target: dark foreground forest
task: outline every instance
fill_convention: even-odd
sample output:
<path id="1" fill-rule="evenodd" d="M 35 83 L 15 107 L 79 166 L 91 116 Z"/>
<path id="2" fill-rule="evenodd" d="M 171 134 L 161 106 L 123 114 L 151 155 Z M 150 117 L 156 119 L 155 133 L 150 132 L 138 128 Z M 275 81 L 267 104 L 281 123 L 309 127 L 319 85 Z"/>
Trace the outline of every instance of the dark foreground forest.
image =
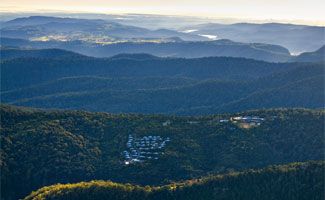
<path id="1" fill-rule="evenodd" d="M 270 165 L 313 160 L 323 160 L 324 156 L 323 148 L 324 144 L 324 111 L 320 110 L 298 109 L 284 109 L 260 110 L 229 114 L 215 115 L 200 117 L 183 117 L 156 115 L 150 115 L 93 113 L 80 111 L 49 111 L 1 105 L 1 189 L 3 198 L 11 200 L 25 197 L 32 191 L 42 187 L 58 183 L 72 183 L 95 180 L 110 180 L 114 182 L 158 186 L 205 176 L 212 174 L 221 174 L 253 168 L 262 168 Z M 170 139 L 157 158 L 127 165 L 123 153 L 127 148 L 127 143 L 130 135 L 140 138 L 157 136 Z M 257 116 L 263 119 L 259 125 L 255 125 L 249 128 L 228 120 L 238 116 Z M 278 177 L 270 180 L 274 186 L 278 185 Z M 295 191 L 300 189 L 300 184 L 292 188 Z M 315 176 L 307 176 L 308 180 L 313 181 Z M 315 187 L 312 183 L 307 187 Z"/>
<path id="2" fill-rule="evenodd" d="M 323 187 L 325 187 L 324 182 L 324 172 L 325 162 L 307 162 L 305 163 L 294 163 L 286 165 L 268 167 L 263 169 L 255 170 L 249 170 L 222 175 L 212 176 L 200 179 L 192 180 L 180 183 L 176 183 L 159 187 L 142 187 L 129 184 L 119 184 L 112 182 L 98 181 L 75 183 L 77 184 L 59 184 L 43 188 L 27 196 L 24 200 L 98 200 L 107 199 L 130 200 L 203 200 L 211 199 L 244 200 L 272 200 L 276 199 L 297 200 L 320 200 L 324 199 Z"/>

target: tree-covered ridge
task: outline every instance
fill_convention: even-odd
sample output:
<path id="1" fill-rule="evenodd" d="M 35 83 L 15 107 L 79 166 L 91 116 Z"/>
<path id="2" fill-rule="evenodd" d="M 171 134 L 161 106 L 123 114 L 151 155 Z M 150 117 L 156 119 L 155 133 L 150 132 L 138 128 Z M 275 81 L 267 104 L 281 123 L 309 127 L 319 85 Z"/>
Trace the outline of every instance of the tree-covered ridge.
<path id="1" fill-rule="evenodd" d="M 9 37 L 8 36 L 13 34 L 13 31 L 7 32 L 2 30 L 2 35 L 1 40 L 3 46 L 11 46 L 25 48 L 58 48 L 76 52 L 85 55 L 95 57 L 109 57 L 124 53 L 133 54 L 144 53 L 162 57 L 177 57 L 194 58 L 214 56 L 239 57 L 243 57 L 258 60 L 262 60 L 270 62 L 288 62 L 292 57 L 286 48 L 278 45 L 255 43 L 242 43 L 224 39 L 212 41 L 184 41 L 178 37 L 158 38 L 131 38 L 118 42 L 104 42 L 101 44 L 98 40 L 94 43 L 90 41 L 79 41 L 80 34 L 76 35 L 77 40 L 65 41 L 54 40 L 44 41 L 36 41 L 24 40 L 28 38 L 19 38 L 19 36 L 15 38 Z M 15 33 L 20 30 L 14 30 Z M 164 29 L 158 32 L 164 32 Z"/>
<path id="2" fill-rule="evenodd" d="M 103 113 L 92 113 L 80 111 L 46 111 L 1 105 L 1 189 L 4 199 L 14 199 L 21 198 L 30 192 L 43 186 L 58 183 L 78 182 L 97 179 L 118 182 L 145 185 L 156 185 L 167 184 L 173 181 L 184 180 L 206 175 L 210 173 L 217 173 L 291 162 L 323 159 L 324 133 L 324 111 L 320 110 L 293 109 L 259 110 L 233 114 L 215 115 L 200 117 L 182 117 L 155 115 L 132 115 L 128 114 L 114 115 Z M 141 137 L 151 135 L 158 135 L 172 140 L 164 150 L 164 154 L 156 161 L 150 161 L 128 166 L 124 165 L 124 159 L 122 153 L 125 149 L 129 134 L 133 134 Z M 220 119 L 226 119 L 240 115 L 259 116 L 266 119 L 259 127 L 248 129 L 242 129 L 232 123 L 221 123 Z M 163 126 L 165 121 L 170 121 L 169 125 Z"/>
<path id="3" fill-rule="evenodd" d="M 62 200 L 67 199 L 72 200 L 76 199 L 81 200 L 97 200 L 101 199 L 122 200 L 135 200 L 139 199 L 144 200 L 157 200 L 161 199 L 168 200 L 188 200 L 193 199 L 197 200 L 204 199 L 239 199 L 246 200 L 261 199 L 265 200 L 272 199 L 282 199 L 291 200 L 306 199 L 320 200 L 324 199 L 324 170 L 325 165 L 324 161 L 314 162 L 297 163 L 293 163 L 286 165 L 272 166 L 261 169 L 247 170 L 240 172 L 234 172 L 227 174 L 211 176 L 158 187 L 152 187 L 148 186 L 144 187 L 128 184 L 120 184 L 108 181 L 99 181 L 83 182 L 72 184 L 60 184 L 44 187 L 28 195 L 24 200 Z"/>
<path id="4" fill-rule="evenodd" d="M 238 80 L 262 77 L 273 73 L 295 68 L 295 67 L 308 64 L 269 63 L 250 59 L 225 57 L 211 57 L 187 59 L 183 58 L 168 58 L 134 59 L 130 54 L 131 58 L 123 58 L 119 59 L 111 58 L 73 57 L 57 58 L 21 58 L 1 60 L 1 90 L 5 91 L 43 83 L 65 77 L 88 76 L 97 76 L 114 78 L 133 77 L 185 77 L 199 79 L 199 80 L 206 79 Z"/>
<path id="5" fill-rule="evenodd" d="M 5 59 L 22 58 L 57 58 L 72 57 L 76 58 L 79 57 L 79 58 L 84 57 L 86 56 L 77 53 L 60 49 L 54 49 L 56 48 L 50 49 L 28 49 L 30 48 L 23 49 L 17 48 L 5 47 L 1 46 L 0 51 L 1 59 Z"/>
<path id="6" fill-rule="evenodd" d="M 76 109 L 115 113 L 173 114 L 182 115 L 199 115 L 226 112 L 236 112 L 251 109 L 289 107 L 324 108 L 324 73 L 325 65 L 321 63 L 270 63 L 240 58 L 215 57 L 194 59 L 172 58 L 159 58 L 143 54 L 137 55 L 129 55 L 125 54 L 107 59 L 99 59 L 87 57 L 39 58 L 22 58 L 5 60 L 1 60 L 1 100 L 6 103 L 16 105 L 43 108 Z"/>
<path id="7" fill-rule="evenodd" d="M 302 53 L 296 57 L 292 59 L 293 61 L 298 62 L 325 62 L 325 56 L 324 58 L 325 52 L 325 45 L 322 46 L 322 47 L 315 51 L 311 52 L 306 52 Z"/>

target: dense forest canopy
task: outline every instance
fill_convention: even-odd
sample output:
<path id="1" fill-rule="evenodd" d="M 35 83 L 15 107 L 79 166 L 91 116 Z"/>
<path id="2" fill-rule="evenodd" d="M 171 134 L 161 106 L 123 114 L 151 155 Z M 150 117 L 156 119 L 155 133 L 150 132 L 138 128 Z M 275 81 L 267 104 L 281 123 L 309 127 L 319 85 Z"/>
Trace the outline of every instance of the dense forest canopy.
<path id="1" fill-rule="evenodd" d="M 0 101 L 0 158 L 1 200 L 139 200 L 208 200 L 212 199 L 229 200 L 325 200 L 325 174 L 324 148 L 325 142 L 325 84 L 324 27 L 274 23 L 255 24 L 251 23 L 219 24 L 214 19 L 174 16 L 125 14 L 121 15 L 104 15 L 55 13 L 50 16 L 29 16 L 25 13 L 0 13 L 5 18 L 0 21 Z"/>
<path id="2" fill-rule="evenodd" d="M 286 163 L 298 161 L 323 160 L 324 132 L 324 110 L 290 109 L 260 110 L 239 113 L 198 117 L 183 117 L 156 115 L 133 115 L 127 114 L 115 115 L 104 113 L 92 113 L 80 111 L 47 111 L 1 105 L 1 147 L 2 194 L 7 199 L 21 198 L 31 192 L 43 186 L 58 183 L 69 183 L 96 179 L 144 185 L 160 185 L 207 175 L 251 168 L 264 167 L 268 165 Z M 125 166 L 122 153 L 126 148 L 126 144 L 130 134 L 140 137 L 155 135 L 169 137 L 171 141 L 167 145 L 159 159 Z M 245 129 L 232 122 L 222 123 L 220 120 L 236 116 L 258 116 L 266 119 L 259 126 Z"/>
<path id="3" fill-rule="evenodd" d="M 121 77 L 145 77 L 149 76 L 153 77 L 157 76 L 164 77 L 188 77 L 198 79 L 221 79 L 236 80 L 254 78 L 267 75 L 272 73 L 294 68 L 298 64 L 277 64 L 241 58 L 219 57 L 212 57 L 191 59 L 179 58 L 157 58 L 145 59 L 133 58 L 133 54 L 128 56 L 129 57 L 118 59 L 113 58 L 103 59 L 87 57 L 79 58 L 45 58 L 39 57 L 8 59 L 1 60 L 2 79 L 1 82 L 3 91 L 42 83 L 64 77 L 79 76 L 90 76 Z"/>
<path id="4" fill-rule="evenodd" d="M 287 107 L 324 108 L 324 63 L 270 63 L 241 58 L 214 57 L 193 59 L 175 58 L 161 58 L 145 54 L 124 54 L 105 59 L 77 56 L 68 57 L 72 53 L 59 50 L 42 50 L 34 51 L 30 50 L 32 54 L 36 54 L 40 56 L 9 59 L 2 59 L 1 64 L 1 94 L 2 102 L 16 105 L 43 108 L 78 109 L 93 111 L 103 111 L 113 113 L 175 114 L 180 115 L 197 115 L 243 111 L 250 109 Z M 18 54 L 29 50 L 14 50 Z M 49 52 L 53 52 L 53 58 L 47 58 Z"/>
<path id="5" fill-rule="evenodd" d="M 324 199 L 324 195 L 323 190 L 324 186 L 324 162 L 308 162 L 306 163 L 294 163 L 286 165 L 269 167 L 257 170 L 248 170 L 241 172 L 233 172 L 229 174 L 208 177 L 179 183 L 175 183 L 159 187 L 141 187 L 134 185 L 101 181 L 83 182 L 75 184 L 59 184 L 42 188 L 26 197 L 25 200 L 61 200 L 65 199 L 74 200 L 98 200 L 105 199 L 134 200 L 140 199 L 143 200 L 188 200 L 225 199 L 257 200 L 260 199 L 267 200 L 276 199 L 297 200 L 295 199 L 307 200 L 311 199 L 316 200 L 320 200 Z"/>

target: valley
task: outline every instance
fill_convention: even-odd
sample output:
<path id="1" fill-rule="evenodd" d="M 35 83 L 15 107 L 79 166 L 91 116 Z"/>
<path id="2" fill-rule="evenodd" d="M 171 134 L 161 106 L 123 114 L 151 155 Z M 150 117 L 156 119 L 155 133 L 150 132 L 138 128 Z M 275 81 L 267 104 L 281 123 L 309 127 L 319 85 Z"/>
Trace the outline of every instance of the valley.
<path id="1" fill-rule="evenodd" d="M 82 8 L 104 10 L 109 7 L 101 6 L 110 3 L 109 10 L 102 13 L 49 11 L 41 9 L 34 13 L 15 11 L 3 13 L 3 9 L 12 9 L 24 5 L 23 0 L 19 4 L 13 0 L 9 6 L 0 9 L 0 162 L 0 200 L 161 200 L 240 200 L 321 200 L 325 198 L 324 164 L 325 130 L 325 55 L 324 26 L 309 24 L 290 24 L 294 21 L 248 19 L 246 15 L 241 19 L 230 18 L 218 19 L 205 16 L 192 16 L 199 10 L 221 14 L 215 8 L 223 7 L 223 3 L 202 0 L 198 6 L 191 1 L 173 6 L 176 1 L 164 3 L 158 11 L 177 10 L 176 15 L 152 14 L 158 1 L 145 2 L 145 8 L 150 9 L 150 13 L 111 13 L 116 5 L 123 4 L 120 8 L 137 10 L 142 1 L 126 3 L 94 0 L 90 3 L 58 0 L 67 9 L 78 9 Z M 240 9 L 228 8 L 227 13 L 239 13 L 248 8 L 272 8 L 265 2 L 245 3 L 237 1 Z M 306 11 L 312 3 L 304 4 L 304 9 L 298 9 L 299 1 L 295 1 L 296 12 Z M 34 4 L 40 7 L 49 3 L 45 0 Z M 179 16 L 182 10 L 189 12 L 191 16 Z M 264 13 L 259 13 L 258 17 L 264 16 L 270 9 Z M 275 9 L 281 13 L 285 7 Z M 313 9 L 309 17 L 318 9 Z"/>
<path id="2" fill-rule="evenodd" d="M 214 56 L 242 57 L 271 62 L 283 62 L 294 61 L 297 57 L 290 54 L 297 54 L 316 51 L 325 45 L 321 42 L 324 31 L 324 27 L 317 27 L 288 24 L 279 24 L 275 23 L 257 24 L 242 23 L 234 24 L 199 24 L 192 27 L 174 29 L 158 28 L 154 30 L 148 28 L 133 26 L 122 20 L 122 24 L 119 20 L 86 19 L 63 17 L 37 16 L 31 16 L 29 17 L 17 18 L 1 24 L 1 42 L 4 47 L 36 48 L 39 49 L 58 48 L 76 52 L 89 56 L 98 57 L 109 57 L 123 53 L 133 54 L 140 53 L 152 54 L 156 56 L 165 57 L 177 57 L 194 58 Z M 278 35 L 287 36 L 282 39 Z M 195 53 L 190 49 L 196 49 Z M 312 40 L 308 43 L 303 41 Z M 317 58 L 323 60 L 321 56 Z"/>

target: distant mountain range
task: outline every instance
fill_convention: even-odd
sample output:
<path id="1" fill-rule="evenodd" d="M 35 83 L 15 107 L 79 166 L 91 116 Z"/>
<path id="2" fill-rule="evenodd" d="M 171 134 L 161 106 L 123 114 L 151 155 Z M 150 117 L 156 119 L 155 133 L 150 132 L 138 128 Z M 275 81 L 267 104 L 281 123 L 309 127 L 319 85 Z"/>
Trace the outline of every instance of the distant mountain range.
<path id="1" fill-rule="evenodd" d="M 198 35 L 214 35 L 221 39 L 228 39 L 240 42 L 249 43 L 255 42 L 262 43 L 274 44 L 283 46 L 289 49 L 293 53 L 298 54 L 307 51 L 314 51 L 318 49 L 325 44 L 324 35 L 325 31 L 325 27 L 301 25 L 287 24 L 274 23 L 258 24 L 247 23 L 225 24 L 210 23 L 206 24 L 202 24 L 187 27 L 181 30 L 183 31 L 189 31 L 193 34 Z"/>
<path id="2" fill-rule="evenodd" d="M 325 59 L 324 46 L 313 52 L 306 52 L 296 56 L 290 56 L 287 51 L 287 50 L 277 46 L 273 46 L 274 49 L 264 49 L 272 47 L 271 45 L 253 44 L 245 44 L 224 40 L 209 42 L 182 42 L 178 43 L 148 44 L 122 43 L 123 44 L 110 45 L 105 47 L 89 45 L 80 43 L 75 43 L 71 44 L 58 42 L 50 42 L 46 44 L 38 42 L 30 42 L 25 40 L 17 39 L 1 38 L 2 40 L 3 47 L 1 47 L 1 58 L 6 59 L 24 57 L 39 57 L 46 58 L 66 56 L 67 57 L 85 57 L 84 55 L 61 49 L 35 49 L 30 47 L 36 47 L 40 48 L 49 46 L 52 47 L 63 47 L 67 44 L 66 48 L 75 50 L 81 53 L 85 53 L 91 56 L 97 56 L 102 55 L 103 57 L 113 55 L 110 59 L 124 57 L 129 58 L 131 54 L 118 52 L 132 52 L 134 59 L 136 55 L 140 59 L 157 57 L 146 53 L 137 53 L 145 50 L 149 52 L 164 56 L 189 57 L 194 57 L 219 56 L 241 57 L 252 58 L 256 60 L 262 60 L 296 62 L 324 62 Z M 192 45 L 206 49 L 205 53 L 199 54 L 195 54 L 189 50 Z M 84 46 L 84 48 L 78 48 L 76 47 Z M 181 52 L 179 48 L 183 49 Z M 108 53 L 104 55 L 107 50 Z"/>
<path id="3" fill-rule="evenodd" d="M 88 56 L 101 57 L 108 57 L 123 53 L 144 53 L 164 57 L 178 57 L 193 58 L 213 56 L 243 57 L 272 62 L 285 62 L 294 60 L 295 57 L 290 55 L 290 51 L 284 47 L 292 48 L 290 45 L 299 45 L 307 47 L 299 52 L 316 50 L 324 45 L 322 35 L 324 29 L 320 27 L 301 26 L 280 24 L 245 24 L 223 25 L 216 24 L 202 25 L 198 25 L 190 31 L 179 31 L 164 29 L 153 30 L 120 24 L 114 21 L 110 21 L 91 19 L 85 19 L 65 18 L 38 16 L 33 16 L 24 18 L 18 18 L 1 24 L 1 47 L 8 47 L 33 48 L 58 48 L 77 52 Z M 224 28 L 226 33 L 220 35 L 221 40 L 217 40 L 211 41 L 209 34 L 213 35 L 213 31 L 224 31 Z M 286 43 L 279 42 L 277 38 L 291 37 L 289 31 L 295 30 L 296 34 L 291 40 L 287 38 L 283 39 Z M 301 34 L 308 38 L 302 38 Z M 268 40 L 262 38 L 274 38 Z M 282 36 L 276 37 L 277 33 Z M 247 40 L 240 39 L 245 37 Z"/>
<path id="4" fill-rule="evenodd" d="M 205 38 L 201 36 L 193 35 L 166 29 L 151 30 L 132 26 L 123 25 L 115 22 L 111 22 L 103 20 L 87 19 L 65 18 L 38 16 L 33 16 L 25 18 L 19 18 L 2 23 L 1 33 L 2 37 L 16 38 L 40 41 L 52 40 L 65 41 L 77 40 L 90 41 L 96 43 L 107 43 L 126 40 L 132 41 L 135 40 L 150 40 L 174 37 L 178 37 L 184 40 L 205 40 Z"/>
<path id="5" fill-rule="evenodd" d="M 77 109 L 84 109 L 92 111 L 104 111 L 118 113 L 124 112 L 147 113 L 158 113 L 188 115 L 195 115 L 210 114 L 218 112 L 230 112 L 261 108 L 294 107 L 324 108 L 324 63 L 270 63 L 241 58 L 214 57 L 190 59 L 176 58 L 162 58 L 144 54 L 123 54 L 109 58 L 101 58 L 83 57 L 78 54 L 74 56 L 63 56 L 65 51 L 57 50 L 32 51 L 36 57 L 28 57 L 14 58 L 18 55 L 29 55 L 28 50 L 15 50 L 16 56 L 11 55 L 14 59 L 2 59 L 1 64 L 1 97 L 3 102 L 19 105 L 48 108 Z M 57 52 L 49 59 L 48 52 Z M 72 52 L 65 52 L 69 55 Z"/>
<path id="6" fill-rule="evenodd" d="M 154 42 L 147 42 L 143 43 L 133 42 L 128 42 L 116 43 L 107 45 L 95 44 L 87 42 L 75 41 L 66 42 L 60 41 L 49 41 L 45 42 L 35 41 L 30 41 L 21 39 L 1 38 L 1 44 L 6 47 L 35 48 L 59 48 L 77 52 L 85 55 L 97 57 L 109 57 L 123 53 L 130 54 L 134 54 L 145 53 L 163 57 L 177 57 L 194 58 L 214 56 L 241 57 L 274 62 L 284 62 L 289 60 L 292 58 L 288 50 L 280 46 L 254 43 L 248 44 L 235 42 L 228 40 L 206 41 L 200 41 L 196 42 L 190 41 L 184 41 L 162 42 L 158 43 Z"/>

